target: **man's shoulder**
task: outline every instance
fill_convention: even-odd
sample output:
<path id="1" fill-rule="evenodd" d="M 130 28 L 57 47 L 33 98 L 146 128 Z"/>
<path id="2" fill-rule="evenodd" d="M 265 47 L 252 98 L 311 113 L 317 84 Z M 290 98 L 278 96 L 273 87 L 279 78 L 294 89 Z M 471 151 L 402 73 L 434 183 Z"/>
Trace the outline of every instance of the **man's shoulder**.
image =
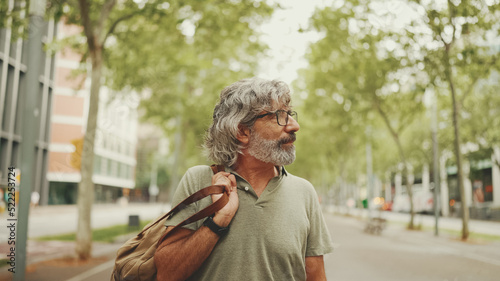
<path id="1" fill-rule="evenodd" d="M 210 175 L 210 177 L 213 176 L 213 172 L 214 173 L 211 166 L 205 165 L 195 165 L 197 166 L 193 166 L 187 169 L 186 174 L 190 175 L 201 176 L 205 176 Z"/>
<path id="2" fill-rule="evenodd" d="M 198 165 L 190 167 L 185 173 L 184 176 L 184 181 L 187 187 L 193 191 L 200 188 L 210 185 L 213 173 L 209 165 Z"/>
<path id="3" fill-rule="evenodd" d="M 297 188 L 303 189 L 309 191 L 314 191 L 315 193 L 315 189 L 313 185 L 307 179 L 297 176 L 294 175 L 290 173 L 287 173 L 287 181 L 294 186 L 299 187 Z"/>
<path id="4" fill-rule="evenodd" d="M 188 168 L 188 169 L 186 173 L 193 175 L 207 174 L 212 173 L 210 166 L 206 165 L 198 165 Z"/>
<path id="5" fill-rule="evenodd" d="M 286 173 L 286 177 L 288 180 L 301 185 L 307 185 L 312 187 L 312 184 L 306 179 L 295 175 L 287 171 Z"/>

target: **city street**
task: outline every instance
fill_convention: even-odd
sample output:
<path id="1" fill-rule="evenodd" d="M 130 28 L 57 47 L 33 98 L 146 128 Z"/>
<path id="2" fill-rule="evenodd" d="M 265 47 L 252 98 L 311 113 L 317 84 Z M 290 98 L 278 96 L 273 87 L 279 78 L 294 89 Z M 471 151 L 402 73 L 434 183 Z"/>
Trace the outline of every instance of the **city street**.
<path id="1" fill-rule="evenodd" d="M 109 281 L 118 250 L 123 264 L 115 272 L 140 275 L 160 242 L 145 235 L 151 229 L 158 235 L 164 234 L 166 225 L 180 221 L 187 212 L 200 211 L 183 222 L 188 225 L 207 225 L 188 239 L 171 240 L 182 246 L 161 261 L 160 270 L 169 266 L 182 275 L 182 266 L 200 269 L 203 281 L 288 281 L 297 275 L 296 270 L 303 270 L 300 278 L 312 279 L 315 266 L 307 260 L 304 277 L 304 254 L 323 255 L 327 280 L 341 281 L 500 281 L 500 1 L 223 0 L 222 1 L 192 1 L 120 0 L 0 0 L 0 281 Z M 169 204 L 178 200 L 180 209 L 188 208 L 167 222 L 157 220 L 175 207 Z M 334 252 L 326 254 L 320 249 L 330 249 L 326 227 L 331 231 Z M 135 271 L 127 269 L 148 248 Z M 212 171 L 206 165 L 222 166 L 230 173 Z M 201 210 L 213 198 L 224 199 Z"/>
<path id="2" fill-rule="evenodd" d="M 391 222 L 380 236 L 363 233 L 366 221 L 358 217 L 332 214 L 330 209 L 324 214 L 336 248 L 333 253 L 325 256 L 325 266 L 328 280 L 364 280 L 399 281 L 404 280 L 447 281 L 497 281 L 500 270 L 500 241 L 474 241 L 463 243 L 445 233 L 436 238 L 431 231 L 406 231 L 401 221 L 408 215 L 383 213 Z M 38 253 L 37 259 L 30 259 L 26 281 L 74 281 L 109 280 L 116 251 L 121 244 L 115 244 L 94 245 L 94 259 L 91 263 L 83 265 L 62 264 L 57 262 L 46 261 L 56 257 Z M 93 214 L 101 224 L 125 223 L 129 214 L 140 213 L 141 217 L 155 217 L 165 206 L 158 204 L 131 204 L 127 207 L 112 205 L 101 205 L 94 208 Z M 35 237 L 47 231 L 37 227 L 43 222 L 42 217 L 51 217 L 53 222 L 48 224 L 45 228 L 54 228 L 65 233 L 73 227 L 63 226 L 71 223 L 66 222 L 75 219 L 71 206 L 42 207 L 34 213 L 29 225 L 33 228 L 30 236 Z M 36 245 L 31 241 L 31 251 L 41 248 L 53 248 L 60 252 L 65 249 L 67 255 L 72 252 L 73 246 L 72 242 L 51 242 L 52 244 Z M 485 231 L 495 228 L 500 223 L 472 221 L 477 231 L 482 230 L 476 226 L 482 226 Z M 447 223 L 457 229 L 461 223 L 458 219 L 446 219 Z M 10 280 L 10 272 L 0 272 L 0 280 Z M 424 223 L 431 218 L 419 217 Z M 46 218 L 46 223 L 51 221 Z"/>
<path id="3" fill-rule="evenodd" d="M 380 236 L 363 233 L 365 222 L 356 218 L 341 216 L 326 215 L 325 217 L 335 244 L 335 253 L 325 256 L 325 264 L 328 280 L 348 280 L 413 281 L 490 281 L 498 280 L 498 274 L 500 270 L 500 242 L 464 243 L 443 234 L 439 237 L 435 237 L 432 231 L 406 231 L 403 224 L 389 224 Z"/>
<path id="4" fill-rule="evenodd" d="M 42 206 L 34 208 L 30 208 L 28 235 L 29 239 L 43 236 L 69 233 L 76 232 L 78 214 L 76 205 L 53 205 L 51 206 Z M 92 211 L 92 228 L 101 228 L 121 224 L 127 224 L 129 215 L 139 215 L 141 220 L 151 220 L 170 210 L 170 204 L 162 204 L 156 203 L 152 204 L 146 203 L 133 203 L 128 205 L 108 204 L 94 204 Z M 0 227 L 0 244 L 6 242 L 8 238 L 8 229 L 5 227 Z M 6 226 L 8 217 L 6 212 L 0 215 L 1 224 Z"/>

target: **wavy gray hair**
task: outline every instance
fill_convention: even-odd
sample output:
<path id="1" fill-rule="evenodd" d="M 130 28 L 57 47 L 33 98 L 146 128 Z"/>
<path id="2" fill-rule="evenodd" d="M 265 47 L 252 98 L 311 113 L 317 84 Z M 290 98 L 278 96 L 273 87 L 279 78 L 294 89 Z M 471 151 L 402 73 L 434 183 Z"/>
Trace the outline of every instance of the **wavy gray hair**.
<path id="1" fill-rule="evenodd" d="M 255 122 L 255 117 L 263 111 L 270 111 L 277 106 L 289 106 L 291 99 L 290 90 L 287 84 L 281 81 L 273 80 L 267 80 L 255 77 L 253 78 L 240 80 L 225 88 L 221 92 L 219 101 L 214 108 L 213 119 L 213 123 L 206 132 L 204 148 L 208 158 L 218 164 L 222 164 L 228 167 L 232 167 L 236 162 L 239 153 L 241 154 L 242 145 L 237 139 L 237 135 L 239 130 L 238 126 L 241 125 L 251 128 Z"/>

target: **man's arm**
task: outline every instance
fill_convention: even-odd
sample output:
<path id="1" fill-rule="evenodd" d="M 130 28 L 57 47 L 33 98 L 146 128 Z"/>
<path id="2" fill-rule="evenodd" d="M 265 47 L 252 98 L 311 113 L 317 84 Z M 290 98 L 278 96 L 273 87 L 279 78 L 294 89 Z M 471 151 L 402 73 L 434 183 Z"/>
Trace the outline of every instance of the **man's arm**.
<path id="1" fill-rule="evenodd" d="M 194 231 L 184 228 L 179 229 L 165 240 L 161 244 L 158 248 L 154 257 L 157 270 L 157 281 L 168 280 L 185 280 L 195 272 L 209 256 L 218 241 L 219 236 L 210 230 L 208 227 L 202 226 L 198 230 Z M 173 227 L 168 227 L 166 231 L 170 231 Z"/>
<path id="2" fill-rule="evenodd" d="M 203 226 L 195 231 L 184 228 L 180 228 L 166 238 L 157 249 L 154 257 L 157 270 L 157 281 L 170 280 L 185 280 L 197 270 L 209 256 L 217 243 L 219 236 L 207 227 Z M 214 223 L 222 227 L 227 227 L 230 223 L 236 212 L 239 206 L 239 201 L 237 193 L 236 180 L 234 176 L 226 172 L 219 172 L 212 177 L 212 185 L 224 185 L 229 192 L 229 201 L 222 209 L 217 212 L 213 218 Z M 222 195 L 212 195 L 212 202 L 218 201 Z M 168 226 L 167 232 L 173 229 L 173 226 Z"/>
<path id="3" fill-rule="evenodd" d="M 327 281 L 326 277 L 324 265 L 324 261 L 323 256 L 309 256 L 305 258 L 306 269 L 307 281 Z"/>

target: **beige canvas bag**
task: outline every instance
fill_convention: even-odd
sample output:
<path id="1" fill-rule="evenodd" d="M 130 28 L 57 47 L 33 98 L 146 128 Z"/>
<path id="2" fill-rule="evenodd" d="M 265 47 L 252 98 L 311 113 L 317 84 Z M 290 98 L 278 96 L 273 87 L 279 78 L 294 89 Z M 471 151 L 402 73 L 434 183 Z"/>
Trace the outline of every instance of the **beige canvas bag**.
<path id="1" fill-rule="evenodd" d="M 225 206 L 229 200 L 228 194 L 225 191 L 225 187 L 220 185 L 212 185 L 202 189 L 188 197 L 166 214 L 160 217 L 149 224 L 136 236 L 127 241 L 117 252 L 117 256 L 115 260 L 115 264 L 111 278 L 111 281 L 137 281 L 156 280 L 156 267 L 154 261 L 154 255 L 158 246 L 164 241 L 166 237 L 177 229 L 182 226 L 207 217 L 213 214 Z M 176 213 L 185 208 L 190 204 L 208 196 L 214 194 L 222 194 L 221 198 L 207 207 L 193 215 L 177 225 L 170 231 L 166 235 L 165 221 Z M 224 166 L 220 165 L 212 165 L 211 167 L 214 173 L 224 171 Z"/>

